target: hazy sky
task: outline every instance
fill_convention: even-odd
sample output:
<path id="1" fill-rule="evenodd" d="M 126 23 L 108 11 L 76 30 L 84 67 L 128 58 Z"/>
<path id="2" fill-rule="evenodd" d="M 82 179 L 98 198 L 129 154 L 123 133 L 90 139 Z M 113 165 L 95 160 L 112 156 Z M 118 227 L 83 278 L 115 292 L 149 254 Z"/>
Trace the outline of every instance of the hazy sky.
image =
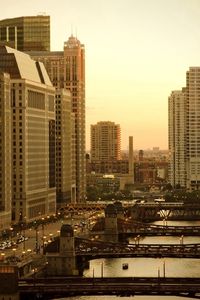
<path id="1" fill-rule="evenodd" d="M 0 0 L 0 19 L 45 13 L 51 16 L 51 50 L 62 50 L 64 42 L 71 34 L 73 27 L 73 32 L 85 46 L 86 50 L 86 113 L 87 135 L 87 150 L 89 146 L 90 125 L 100 121 L 113 121 L 121 125 L 122 148 L 126 150 L 129 135 L 134 136 L 134 149 L 144 149 L 158 146 L 163 149 L 168 149 L 167 127 L 168 123 L 168 97 L 172 90 L 180 89 L 185 83 L 185 74 L 189 66 L 200 66 L 200 0 L 56 0 L 36 0 L 32 1 L 26 0 Z"/>

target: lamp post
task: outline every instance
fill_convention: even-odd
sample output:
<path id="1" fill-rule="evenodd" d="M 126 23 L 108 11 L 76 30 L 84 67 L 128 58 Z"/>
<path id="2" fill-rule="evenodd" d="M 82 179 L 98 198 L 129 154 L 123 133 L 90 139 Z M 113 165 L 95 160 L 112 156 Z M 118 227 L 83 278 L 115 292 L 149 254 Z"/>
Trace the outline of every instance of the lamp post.
<path id="1" fill-rule="evenodd" d="M 1 253 L 1 258 L 4 263 L 5 256 L 5 253 Z"/>
<path id="2" fill-rule="evenodd" d="M 165 259 L 163 262 L 163 277 L 165 278 L 166 273 L 166 269 L 165 266 L 166 268 L 165 263 Z"/>
<path id="3" fill-rule="evenodd" d="M 104 274 L 104 265 L 102 260 L 101 265 L 101 278 L 103 278 Z"/>
<path id="4" fill-rule="evenodd" d="M 13 227 L 10 227 L 10 237 L 11 243 L 12 245 L 12 241 L 13 231 Z"/>
<path id="5" fill-rule="evenodd" d="M 16 252 L 17 249 L 16 248 L 11 249 L 13 250 L 13 255 L 15 258 Z"/>
<path id="6" fill-rule="evenodd" d="M 160 283 L 160 268 L 158 266 L 158 286 Z"/>
<path id="7" fill-rule="evenodd" d="M 36 227 L 35 230 L 35 249 L 37 255 L 38 253 L 38 227 Z"/>
<path id="8" fill-rule="evenodd" d="M 184 236 L 182 235 L 180 238 L 180 245 L 183 245 L 183 240 Z"/>
<path id="9" fill-rule="evenodd" d="M 93 270 L 93 274 L 92 272 L 93 276 L 93 281 L 94 279 L 94 267 Z"/>
<path id="10" fill-rule="evenodd" d="M 137 238 L 137 243 L 139 247 L 140 238 L 140 235 L 138 235 Z"/>
<path id="11" fill-rule="evenodd" d="M 44 238 L 45 234 L 44 229 L 44 218 L 42 218 L 42 247 L 43 251 L 42 249 L 43 253 L 44 255 Z"/>

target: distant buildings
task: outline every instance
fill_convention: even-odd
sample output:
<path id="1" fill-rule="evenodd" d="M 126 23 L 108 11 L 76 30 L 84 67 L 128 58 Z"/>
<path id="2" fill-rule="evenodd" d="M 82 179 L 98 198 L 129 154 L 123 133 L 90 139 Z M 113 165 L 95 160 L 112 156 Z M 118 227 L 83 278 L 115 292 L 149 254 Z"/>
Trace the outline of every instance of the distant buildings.
<path id="1" fill-rule="evenodd" d="M 50 16 L 42 15 L 32 16 L 21 17 L 6 19 L 0 21 L 0 43 L 6 44 L 13 48 L 17 49 L 21 51 L 50 51 Z"/>
<path id="2" fill-rule="evenodd" d="M 174 187 L 177 183 L 191 190 L 199 189 L 200 185 L 200 67 L 190 67 L 186 75 L 186 87 L 181 91 L 174 91 L 169 98 L 169 139 L 170 161 L 170 182 Z"/>
<path id="3" fill-rule="evenodd" d="M 144 153 L 142 157 L 141 156 L 141 151 L 140 149 L 138 158 L 139 159 L 135 158 L 134 170 L 135 186 L 145 186 L 147 187 L 153 185 L 157 185 L 161 186 L 163 184 L 167 182 L 168 176 L 168 160 L 164 157 L 160 158 L 156 156 L 146 156 L 144 151 Z"/>
<path id="4" fill-rule="evenodd" d="M 91 126 L 91 161 L 101 161 L 99 162 L 107 161 L 107 162 L 120 160 L 121 158 L 121 136 L 120 125 L 114 123 L 114 122 L 107 121 L 103 122 L 103 121 Z"/>
<path id="5" fill-rule="evenodd" d="M 121 136 L 120 125 L 114 123 L 109 121 L 103 122 L 103 121 L 91 126 L 91 156 L 87 156 L 87 188 L 96 187 L 101 191 L 108 192 L 115 192 L 124 189 L 127 184 L 134 184 L 134 172 L 133 149 L 133 137 L 129 137 L 129 159 L 121 160 Z"/>
<path id="6" fill-rule="evenodd" d="M 56 212 L 56 177 L 55 168 L 56 164 L 55 149 L 55 94 L 55 90 L 50 81 L 43 64 L 32 60 L 28 55 L 3 45 L 0 49 L 0 71 L 10 74 L 1 76 L 2 83 L 1 88 L 4 92 L 2 100 L 6 102 L 1 107 L 1 114 L 4 114 L 4 126 L 7 126 L 7 132 L 4 131 L 4 141 L 1 145 L 3 152 L 7 150 L 7 154 L 3 159 L 8 161 L 7 169 L 10 165 L 8 155 L 12 154 L 11 182 L 12 186 L 12 219 L 14 222 L 27 221 Z M 9 201 L 10 193 L 8 190 L 10 186 L 8 176 L 10 176 L 9 170 L 5 177 L 7 181 L 7 200 Z M 11 149 L 9 149 L 10 141 L 10 126 L 11 128 Z M 10 206 L 8 201 L 7 207 Z"/>

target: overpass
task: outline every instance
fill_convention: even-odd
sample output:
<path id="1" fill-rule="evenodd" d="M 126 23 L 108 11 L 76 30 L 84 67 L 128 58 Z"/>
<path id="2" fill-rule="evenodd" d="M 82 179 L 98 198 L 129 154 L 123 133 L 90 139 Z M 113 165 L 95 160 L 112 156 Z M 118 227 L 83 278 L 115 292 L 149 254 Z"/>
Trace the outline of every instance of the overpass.
<path id="1" fill-rule="evenodd" d="M 162 257 L 185 258 L 200 258 L 200 244 L 139 244 L 139 239 L 135 244 L 131 244 L 115 243 L 98 241 L 86 239 L 76 238 L 75 241 L 75 255 L 77 259 L 81 262 L 88 260 L 99 258 L 103 258 L 134 257 Z"/>
<path id="2" fill-rule="evenodd" d="M 121 201 L 122 204 L 126 213 L 131 216 L 136 220 L 141 221 L 151 221 L 167 219 L 170 220 L 200 220 L 200 203 L 194 203 L 196 204 L 191 203 L 175 202 L 160 202 L 158 203 L 154 202 L 136 203 L 125 201 Z M 88 212 L 95 212 L 104 210 L 106 206 L 115 202 L 111 201 L 93 201 L 95 202 L 84 203 L 68 204 L 59 211 L 59 214 L 76 213 L 85 211 Z"/>
<path id="3" fill-rule="evenodd" d="M 200 220 L 200 203 L 188 203 L 188 204 L 181 202 L 161 202 L 157 203 L 153 202 L 147 202 L 143 203 L 137 203 L 131 207 L 127 208 L 126 209 L 127 213 L 133 217 L 133 219 L 140 221 L 151 221 L 167 219 L 170 220 Z"/>
<path id="4" fill-rule="evenodd" d="M 150 224 L 146 223 L 134 222 L 130 220 L 118 220 L 118 230 L 119 234 L 123 234 L 124 236 L 129 235 L 153 236 L 182 236 L 180 235 L 189 236 L 200 236 L 200 226 L 177 226 L 167 225 L 167 221 L 165 219 L 163 223 L 166 225 L 160 225 Z"/>
<path id="5" fill-rule="evenodd" d="M 118 234 L 124 237 L 131 236 L 138 236 L 136 235 L 145 236 L 183 236 L 181 235 L 188 236 L 200 236 L 200 226 L 177 226 L 167 225 L 167 221 L 165 219 L 163 223 L 166 225 L 159 225 L 147 223 L 137 222 L 132 220 L 128 218 L 124 219 L 117 219 L 117 234 Z M 91 228 L 90 235 L 93 236 L 100 234 L 103 236 L 105 231 L 105 219 L 103 218 L 99 218 L 94 226 Z"/>
<path id="6" fill-rule="evenodd" d="M 86 295 L 108 295 L 123 296 L 146 295 L 164 295 L 185 296 L 193 298 L 198 297 L 198 293 L 200 293 L 200 278 L 180 278 L 142 277 L 112 277 L 100 278 L 64 277 L 58 278 L 34 278 L 30 280 L 27 279 L 19 280 L 18 284 L 18 288 L 20 296 L 20 300 L 29 299 L 35 299 L 36 294 L 38 299 L 47 299 Z"/>

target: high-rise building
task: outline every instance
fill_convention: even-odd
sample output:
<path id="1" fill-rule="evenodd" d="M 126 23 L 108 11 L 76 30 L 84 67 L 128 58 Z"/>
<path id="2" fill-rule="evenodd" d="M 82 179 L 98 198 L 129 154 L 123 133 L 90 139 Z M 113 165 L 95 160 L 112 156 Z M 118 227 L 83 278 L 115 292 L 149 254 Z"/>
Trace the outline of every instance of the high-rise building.
<path id="1" fill-rule="evenodd" d="M 170 153 L 169 158 L 169 181 L 174 188 L 179 185 L 186 188 L 186 128 L 186 98 L 185 89 L 178 91 L 173 91 L 168 99 L 168 117 L 169 149 Z"/>
<path id="2" fill-rule="evenodd" d="M 71 109 L 71 94 L 68 90 L 60 89 L 56 91 L 56 193 L 57 203 L 58 207 L 62 207 L 69 202 L 75 202 L 76 191 L 75 178 L 75 173 L 71 174 L 74 170 L 75 158 L 73 154 L 73 141 L 71 137 L 72 135 L 73 125 Z"/>
<path id="3" fill-rule="evenodd" d="M 21 51 L 50 51 L 50 16 L 42 15 L 36 16 L 27 16 L 14 18 L 6 19 L 0 21 L 0 43 L 6 44 L 13 48 L 17 49 Z"/>
<path id="4" fill-rule="evenodd" d="M 76 166 L 76 198 L 77 202 L 85 201 L 86 177 L 85 145 L 85 50 L 84 46 L 76 37 L 70 36 L 67 42 L 64 43 L 64 88 L 70 91 L 72 96 L 72 111 L 74 115 L 75 129 L 75 144 Z"/>
<path id="5" fill-rule="evenodd" d="M 10 78 L 9 74 L 1 73 L 0 71 L 0 117 L 1 115 L 0 122 L 0 149 L 1 147 L 0 156 L 0 168 L 1 172 L 0 173 L 0 231 L 9 228 L 11 223 L 11 195 L 12 197 L 11 190 L 12 192 L 11 185 L 11 103 L 10 99 L 11 95 L 11 87 Z"/>
<path id="6" fill-rule="evenodd" d="M 12 146 L 12 219 L 14 222 L 27 221 L 56 212 L 56 196 L 55 143 L 55 89 L 52 85 L 42 63 L 33 61 L 28 55 L 3 45 L 0 49 L 0 71 L 10 73 L 10 92 L 11 114 L 12 124 L 11 128 L 12 132 L 11 136 Z"/>
<path id="7" fill-rule="evenodd" d="M 169 133 L 170 167 L 170 181 L 172 185 L 178 184 L 183 185 L 191 190 L 198 189 L 200 188 L 200 67 L 190 67 L 186 74 L 186 88 L 178 92 L 173 92 L 169 99 Z"/>
<path id="8" fill-rule="evenodd" d="M 74 145 L 75 157 L 75 165 L 76 199 L 77 202 L 81 202 L 85 200 L 86 171 L 85 152 L 85 48 L 76 37 L 70 36 L 67 42 L 64 43 L 64 51 L 44 52 L 30 52 L 31 57 L 44 63 L 50 78 L 54 86 L 58 89 L 63 88 L 71 92 L 72 106 L 72 110 L 74 122 L 74 130 L 72 136 L 72 144 Z M 71 174 L 74 174 L 73 169 Z"/>
<path id="9" fill-rule="evenodd" d="M 186 141 L 187 145 L 186 149 L 187 161 L 187 187 L 191 189 L 200 189 L 200 67 L 190 67 L 186 74 L 186 105 L 187 117 L 186 115 L 187 132 Z"/>
<path id="10" fill-rule="evenodd" d="M 120 160 L 121 158 L 121 136 L 120 125 L 113 122 L 107 121 L 101 121 L 94 125 L 91 125 L 91 161 L 105 161 Z"/>

